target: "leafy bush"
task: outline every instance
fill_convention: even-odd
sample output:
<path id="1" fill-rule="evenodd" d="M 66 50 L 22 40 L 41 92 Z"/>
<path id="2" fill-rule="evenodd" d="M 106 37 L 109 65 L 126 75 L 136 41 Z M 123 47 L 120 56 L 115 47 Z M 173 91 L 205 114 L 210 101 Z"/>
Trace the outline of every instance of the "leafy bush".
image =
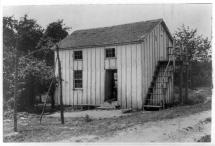
<path id="1" fill-rule="evenodd" d="M 202 136 L 197 142 L 211 142 L 211 135 L 204 135 L 206 136 Z"/>
<path id="2" fill-rule="evenodd" d="M 189 82 L 190 88 L 198 87 L 203 86 L 212 86 L 212 61 L 211 57 L 212 51 L 211 46 L 211 42 L 206 38 L 201 35 L 198 35 L 197 30 L 198 29 L 192 29 L 183 25 L 182 27 L 178 28 L 178 30 L 174 33 L 174 37 L 176 44 L 176 46 L 182 47 L 183 44 L 184 49 L 187 49 L 187 54 L 189 63 L 189 75 L 188 80 Z M 179 76 L 180 74 L 180 68 L 176 68 L 175 79 L 175 84 L 179 86 L 180 80 Z M 182 56 L 182 60 L 185 60 L 185 51 Z M 184 78 L 186 75 L 185 70 L 185 69 L 183 69 Z M 183 81 L 184 84 L 187 79 L 185 77 Z M 178 60 L 180 60 L 178 54 L 177 59 Z M 175 53 L 179 54 L 179 50 Z"/>
<path id="3" fill-rule="evenodd" d="M 211 97 L 212 93 L 211 88 L 201 87 L 200 88 L 192 89 L 188 89 L 188 97 L 187 102 L 186 100 L 184 104 L 190 105 L 202 103 L 205 103 L 206 100 L 207 102 L 209 98 L 207 97 Z M 180 103 L 179 91 L 179 87 L 177 86 L 175 86 L 174 91 L 174 103 L 176 104 Z M 185 97 L 185 88 L 183 88 L 182 91 L 182 96 Z"/>
<path id="4" fill-rule="evenodd" d="M 50 84 L 51 80 L 55 80 L 53 85 L 55 85 L 56 80 L 54 77 L 54 54 L 52 50 L 47 50 L 47 48 L 51 48 L 53 44 L 59 41 L 68 35 L 67 27 L 63 26 L 63 20 L 59 20 L 56 22 L 50 23 L 45 30 L 38 24 L 37 24 L 36 20 L 30 18 L 25 14 L 23 18 L 22 16 L 19 21 L 13 18 L 15 17 L 4 17 L 3 20 L 3 94 L 4 110 L 8 109 L 13 108 L 14 99 L 14 86 L 15 66 L 14 62 L 15 58 L 15 54 L 17 53 L 19 59 L 18 64 L 18 70 L 17 93 L 17 102 L 18 108 L 23 110 L 34 107 L 35 100 L 35 96 L 40 95 L 47 92 L 48 88 Z M 45 49 L 25 58 L 22 57 L 27 55 L 33 51 L 39 50 L 40 49 Z M 53 95 L 55 86 L 51 87 L 51 96 Z"/>
<path id="5" fill-rule="evenodd" d="M 205 101 L 205 97 L 201 94 L 192 94 L 194 95 L 189 95 L 187 101 L 186 99 L 185 104 L 190 105 L 192 105 L 202 103 Z"/>

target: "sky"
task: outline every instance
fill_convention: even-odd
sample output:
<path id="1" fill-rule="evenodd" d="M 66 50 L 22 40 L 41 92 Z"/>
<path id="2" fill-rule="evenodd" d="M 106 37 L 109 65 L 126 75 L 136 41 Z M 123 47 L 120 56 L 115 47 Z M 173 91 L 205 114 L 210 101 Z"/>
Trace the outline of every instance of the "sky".
<path id="1" fill-rule="evenodd" d="M 35 19 L 41 26 L 45 28 L 48 24 L 55 21 L 59 19 L 63 19 L 66 26 L 73 28 L 70 32 L 80 29 L 83 29 L 99 27 L 109 26 L 128 23 L 149 20 L 154 19 L 163 18 L 169 29 L 172 34 L 183 24 L 192 28 L 197 28 L 198 34 L 207 37 L 211 40 L 211 36 L 212 34 L 211 30 L 212 26 L 212 4 L 145 4 L 109 5 L 101 5 L 79 5 L 75 5 L 41 5 L 11 6 L 7 6 L 3 7 L 3 16 L 13 16 L 18 19 L 26 14 L 31 18 Z"/>

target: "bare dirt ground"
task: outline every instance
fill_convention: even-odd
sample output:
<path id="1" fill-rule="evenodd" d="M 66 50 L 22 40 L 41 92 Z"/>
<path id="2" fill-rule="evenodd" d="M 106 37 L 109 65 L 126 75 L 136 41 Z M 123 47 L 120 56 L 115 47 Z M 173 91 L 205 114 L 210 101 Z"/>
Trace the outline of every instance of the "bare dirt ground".
<path id="1" fill-rule="evenodd" d="M 99 140 L 101 142 L 196 142 L 202 137 L 206 135 L 210 135 L 211 131 L 211 113 L 210 111 L 206 111 L 204 112 L 203 112 L 188 116 L 184 117 L 175 118 L 170 120 L 165 120 L 153 122 L 148 122 L 142 125 L 137 125 L 124 130 L 122 130 L 116 133 L 115 136 L 110 137 Z"/>
<path id="2" fill-rule="evenodd" d="M 45 115 L 40 125 L 39 120 L 39 115 L 35 114 L 21 113 L 18 114 L 18 133 L 13 133 L 13 120 L 10 118 L 4 118 L 3 125 L 3 138 L 4 142 L 195 142 L 201 140 L 205 141 L 205 139 L 210 140 L 211 114 L 210 116 L 211 104 L 211 100 L 210 99 L 205 102 L 197 104 L 184 106 L 180 106 L 158 111 L 138 111 L 123 115 L 117 111 L 114 115 L 114 111 L 107 112 L 106 116 L 101 114 L 93 118 L 93 111 L 83 111 L 81 115 L 80 112 L 74 112 L 75 117 L 69 112 L 65 118 L 65 123 L 63 126 L 60 121 L 59 113 L 53 114 L 56 116 Z M 204 97 L 211 97 L 211 95 L 207 93 Z M 88 118 L 84 117 L 88 113 Z M 114 116 L 110 116 L 109 114 L 113 114 Z"/>
<path id="3" fill-rule="evenodd" d="M 64 117 L 71 118 L 75 118 L 79 117 L 77 118 L 85 117 L 87 114 L 90 118 L 95 119 L 111 118 L 117 117 L 129 115 L 130 114 L 124 114 L 120 111 L 122 110 L 85 110 L 87 111 L 82 111 L 66 112 L 64 113 Z M 60 113 L 58 112 L 55 113 L 47 116 L 49 117 L 53 117 L 57 118 L 57 117 L 59 118 L 60 117 Z"/>

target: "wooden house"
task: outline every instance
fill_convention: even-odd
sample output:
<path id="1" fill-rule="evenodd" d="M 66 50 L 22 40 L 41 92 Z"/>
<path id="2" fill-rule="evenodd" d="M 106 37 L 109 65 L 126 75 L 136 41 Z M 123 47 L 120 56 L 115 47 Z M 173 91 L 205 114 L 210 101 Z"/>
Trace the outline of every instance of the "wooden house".
<path id="1" fill-rule="evenodd" d="M 173 101 L 173 64 L 174 56 L 172 55 L 173 39 L 163 19 L 157 19 L 155 20 L 145 21 L 108 27 L 79 30 L 75 31 L 70 35 L 58 43 L 62 70 L 62 78 L 63 104 L 72 106 L 79 105 L 92 105 L 99 106 L 107 102 L 116 102 L 120 108 L 142 109 L 145 107 L 162 107 L 171 104 Z M 56 104 L 60 103 L 58 92 L 56 92 Z M 58 76 L 57 61 L 55 74 Z"/>

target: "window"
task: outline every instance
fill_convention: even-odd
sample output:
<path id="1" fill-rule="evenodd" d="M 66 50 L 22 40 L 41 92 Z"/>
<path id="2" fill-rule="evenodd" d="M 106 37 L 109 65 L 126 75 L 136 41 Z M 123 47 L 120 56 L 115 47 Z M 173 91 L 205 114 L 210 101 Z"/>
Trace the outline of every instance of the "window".
<path id="1" fill-rule="evenodd" d="M 106 58 L 113 57 L 115 57 L 115 48 L 108 48 L 110 49 L 106 49 Z"/>
<path id="2" fill-rule="evenodd" d="M 74 85 L 74 89 L 78 88 L 82 88 L 82 70 L 75 70 L 74 73 L 74 81 L 73 79 Z"/>
<path id="3" fill-rule="evenodd" d="M 74 51 L 74 59 L 77 60 L 81 60 L 83 58 L 82 55 L 82 51 Z"/>

